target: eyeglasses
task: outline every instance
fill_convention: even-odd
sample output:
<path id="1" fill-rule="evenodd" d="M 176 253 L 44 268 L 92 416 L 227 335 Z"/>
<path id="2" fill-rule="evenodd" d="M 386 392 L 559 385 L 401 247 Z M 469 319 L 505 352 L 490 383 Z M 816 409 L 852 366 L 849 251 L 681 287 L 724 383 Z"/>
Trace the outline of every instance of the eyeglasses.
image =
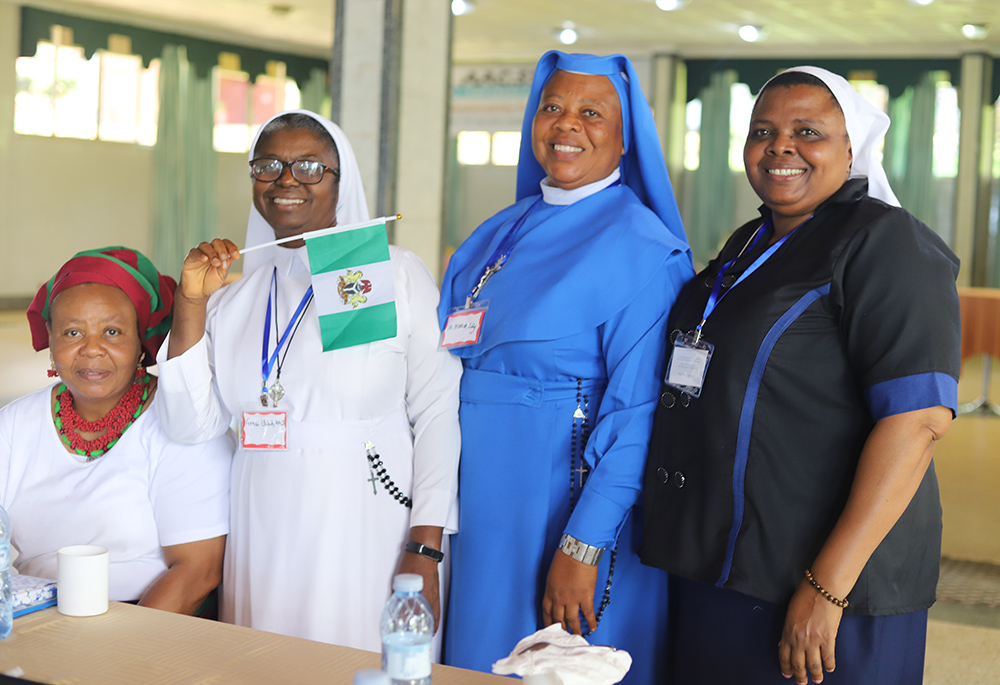
<path id="1" fill-rule="evenodd" d="M 329 166 L 316 161 L 306 160 L 283 161 L 278 159 L 268 158 L 260 158 L 249 162 L 251 174 L 256 180 L 264 182 L 273 182 L 279 179 L 283 173 L 285 167 L 290 167 L 293 178 L 301 184 L 318 184 L 322 179 L 328 170 L 338 180 L 340 176 L 340 171 Z"/>

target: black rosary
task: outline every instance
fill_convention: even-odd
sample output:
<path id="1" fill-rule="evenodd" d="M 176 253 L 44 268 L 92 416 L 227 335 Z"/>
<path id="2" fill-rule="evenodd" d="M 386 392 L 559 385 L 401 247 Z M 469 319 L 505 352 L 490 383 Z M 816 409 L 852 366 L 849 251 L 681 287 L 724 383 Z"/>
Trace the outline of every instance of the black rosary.
<path id="1" fill-rule="evenodd" d="M 571 439 L 570 488 L 570 510 L 574 510 L 577 498 L 575 493 L 578 481 L 581 494 L 589 473 L 584 458 L 584 454 L 590 433 L 589 422 L 589 396 L 582 393 L 582 379 L 577 378 L 577 406 L 573 415 Z M 593 629 L 583 634 L 584 638 L 596 632 L 606 607 L 610 604 L 612 582 L 617 552 L 617 539 L 615 545 L 611 551 L 610 556 L 608 577 L 600 606 L 596 616 L 596 624 Z M 581 420 L 579 434 L 579 451 L 577 447 L 578 440 L 577 424 L 577 419 Z M 579 466 L 576 465 L 579 458 Z"/>
<path id="2" fill-rule="evenodd" d="M 373 443 L 369 441 L 365 444 L 371 477 L 367 480 L 372 483 L 373 490 L 373 494 L 377 494 L 375 482 L 381 482 L 385 490 L 398 502 L 407 508 L 412 508 L 412 502 L 410 498 L 406 497 L 390 477 L 385 466 L 382 461 L 380 456 L 376 453 Z"/>
<path id="3" fill-rule="evenodd" d="M 596 624 L 594 628 L 586 633 L 582 633 L 582 637 L 587 637 L 593 634 L 597 629 L 601 620 L 606 607 L 610 604 L 612 580 L 614 571 L 618 544 L 616 539 L 615 545 L 611 551 L 609 565 L 609 572 L 607 582 L 599 609 L 596 615 Z"/>
<path id="4" fill-rule="evenodd" d="M 573 416 L 571 440 L 570 487 L 570 509 L 575 508 L 576 501 L 575 488 L 578 479 L 581 493 L 584 484 L 589 473 L 583 456 L 589 436 L 589 396 L 582 394 L 582 379 L 577 379 L 577 406 Z M 581 419 L 579 447 L 579 466 L 577 466 L 577 419 Z"/>

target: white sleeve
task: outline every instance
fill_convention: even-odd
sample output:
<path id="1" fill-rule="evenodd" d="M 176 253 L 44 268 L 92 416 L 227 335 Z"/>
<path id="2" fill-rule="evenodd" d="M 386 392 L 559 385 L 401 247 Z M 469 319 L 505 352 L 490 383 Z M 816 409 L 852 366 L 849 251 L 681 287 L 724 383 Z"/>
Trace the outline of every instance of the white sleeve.
<path id="1" fill-rule="evenodd" d="M 414 475 L 412 500 L 411 525 L 443 526 L 447 534 L 458 532 L 458 470 L 461 440 L 458 416 L 462 362 L 452 354 L 439 348 L 440 332 L 437 314 L 437 306 L 440 295 L 432 276 L 420 259 L 411 252 L 399 249 L 402 266 L 401 289 L 409 307 L 410 323 L 407 352 L 406 406 L 414 437 Z"/>
<path id="2" fill-rule="evenodd" d="M 161 346 L 157 356 L 157 365 L 159 376 L 157 391 L 157 410 L 161 426 L 166 435 L 175 441 L 188 444 L 198 443 L 217 438 L 225 434 L 232 422 L 232 416 L 221 400 L 212 362 L 212 350 L 211 325 L 215 320 L 210 309 L 205 334 L 198 342 L 182 354 L 171 359 L 167 359 L 169 335 Z"/>
<path id="3" fill-rule="evenodd" d="M 234 444 L 229 434 L 195 445 L 184 445 L 170 440 L 159 432 L 160 445 L 150 445 L 151 456 L 154 460 L 150 486 L 150 497 L 160 545 L 168 546 L 209 539 L 227 534 L 229 530 L 229 506 L 230 472 Z M 158 392 L 156 402 L 161 400 Z"/>

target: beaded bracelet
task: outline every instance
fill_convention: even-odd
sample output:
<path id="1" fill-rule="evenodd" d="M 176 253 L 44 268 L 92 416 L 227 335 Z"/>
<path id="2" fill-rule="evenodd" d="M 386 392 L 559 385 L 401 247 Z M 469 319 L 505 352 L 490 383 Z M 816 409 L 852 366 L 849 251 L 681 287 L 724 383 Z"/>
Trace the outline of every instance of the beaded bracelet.
<path id="1" fill-rule="evenodd" d="M 805 573 L 805 577 L 809 582 L 819 593 L 823 597 L 835 605 L 843 609 L 849 605 L 849 601 L 845 599 L 839 599 L 833 596 L 820 585 L 814 578 L 810 570 L 806 568 Z"/>

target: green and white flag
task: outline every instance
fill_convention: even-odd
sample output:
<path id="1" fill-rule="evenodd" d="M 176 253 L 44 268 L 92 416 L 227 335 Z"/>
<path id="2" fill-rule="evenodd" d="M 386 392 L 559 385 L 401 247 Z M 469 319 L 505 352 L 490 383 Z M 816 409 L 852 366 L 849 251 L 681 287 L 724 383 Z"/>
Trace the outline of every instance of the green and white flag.
<path id="1" fill-rule="evenodd" d="M 312 277 L 313 292 L 318 313 L 324 352 L 394 337 L 397 329 L 394 286 L 385 221 L 384 217 L 377 222 L 330 229 L 312 237 L 305 235 Z"/>

